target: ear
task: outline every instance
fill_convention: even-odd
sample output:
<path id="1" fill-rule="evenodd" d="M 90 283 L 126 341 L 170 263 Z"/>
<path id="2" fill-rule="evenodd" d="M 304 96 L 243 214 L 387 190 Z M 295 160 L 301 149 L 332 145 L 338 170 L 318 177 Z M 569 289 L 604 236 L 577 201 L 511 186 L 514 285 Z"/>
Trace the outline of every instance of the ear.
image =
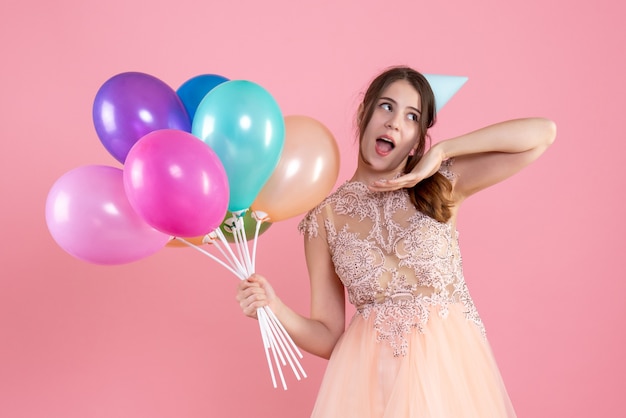
<path id="1" fill-rule="evenodd" d="M 358 108 L 357 117 L 357 123 L 360 125 L 361 122 L 363 117 L 364 109 L 364 105 L 365 104 L 361 103 Z"/>

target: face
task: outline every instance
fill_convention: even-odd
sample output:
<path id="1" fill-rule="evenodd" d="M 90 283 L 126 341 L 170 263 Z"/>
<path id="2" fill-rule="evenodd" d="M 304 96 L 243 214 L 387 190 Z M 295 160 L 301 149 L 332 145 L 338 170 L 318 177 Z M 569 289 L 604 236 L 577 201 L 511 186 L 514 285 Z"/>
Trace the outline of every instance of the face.
<path id="1" fill-rule="evenodd" d="M 384 174 L 394 175 L 401 172 L 404 168 L 409 152 L 417 146 L 419 132 L 420 100 L 419 94 L 407 80 L 399 80 L 392 83 L 382 92 L 381 96 L 375 104 L 372 116 L 363 133 L 360 148 L 360 159 L 359 164 L 361 168 L 370 171 L 381 177 L 389 177 Z"/>

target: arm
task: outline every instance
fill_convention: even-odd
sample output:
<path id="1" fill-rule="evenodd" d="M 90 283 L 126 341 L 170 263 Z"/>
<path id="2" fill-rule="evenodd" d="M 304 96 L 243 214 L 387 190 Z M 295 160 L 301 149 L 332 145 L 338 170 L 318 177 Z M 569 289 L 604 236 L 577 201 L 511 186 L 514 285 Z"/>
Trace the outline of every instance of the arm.
<path id="1" fill-rule="evenodd" d="M 551 120 L 540 118 L 528 118 L 507 121 L 488 126 L 461 136 L 442 141 L 434 145 L 421 159 L 412 172 L 393 180 L 375 182 L 369 187 L 376 191 L 391 190 L 406 187 L 412 187 L 420 181 L 436 173 L 445 159 L 455 158 L 454 170 L 459 176 L 454 186 L 453 199 L 457 204 L 470 195 L 510 177 L 535 160 L 553 143 L 556 135 L 556 126 Z"/>
<path id="2" fill-rule="evenodd" d="M 277 297 L 268 281 L 262 276 L 256 274 L 240 283 L 237 297 L 245 314 L 252 317 L 256 317 L 256 309 L 266 305 L 270 306 L 296 344 L 306 351 L 318 356 L 325 358 L 329 357 L 337 341 L 344 331 L 345 321 L 345 299 L 343 286 L 336 275 L 328 249 L 323 239 L 317 238 L 310 239 L 305 236 L 305 251 L 311 286 L 311 314 L 309 319 L 292 310 Z"/>
<path id="3" fill-rule="evenodd" d="M 508 121 L 492 125 L 455 138 L 440 142 L 434 146 L 441 155 L 442 161 L 449 158 L 455 158 L 454 171 L 459 175 L 454 188 L 454 200 L 458 202 L 475 193 L 510 177 L 537 159 L 554 141 L 556 134 L 556 125 L 550 120 L 539 118 L 529 118 Z"/>

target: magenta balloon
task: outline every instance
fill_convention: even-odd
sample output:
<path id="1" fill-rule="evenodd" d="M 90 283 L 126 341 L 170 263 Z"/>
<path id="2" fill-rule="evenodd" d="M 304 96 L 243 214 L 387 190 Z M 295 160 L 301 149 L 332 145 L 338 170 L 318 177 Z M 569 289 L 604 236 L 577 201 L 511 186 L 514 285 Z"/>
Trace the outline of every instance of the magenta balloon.
<path id="1" fill-rule="evenodd" d="M 173 236 L 187 237 L 205 234 L 214 230 L 220 225 L 226 212 L 229 199 L 229 190 L 228 181 L 224 167 L 213 150 L 199 139 L 187 132 L 169 129 L 164 129 L 149 133 L 140 139 L 130 151 L 125 162 L 124 177 L 125 190 L 131 204 L 144 220 L 155 228 Z"/>
<path id="2" fill-rule="evenodd" d="M 112 77 L 103 84 L 98 91 L 94 100 L 92 113 L 94 125 L 98 136 L 104 146 L 119 162 L 123 163 L 130 149 L 141 137 L 150 132 L 160 129 L 176 129 L 191 132 L 191 120 L 183 103 L 175 91 L 163 81 L 151 75 L 138 72 L 125 72 Z"/>
<path id="3" fill-rule="evenodd" d="M 45 214 L 48 228 L 52 236 L 59 246 L 74 257 L 92 263 L 110 265 L 127 263 L 149 256 L 165 246 L 171 237 L 148 225 L 132 208 L 125 194 L 122 170 L 113 167 L 93 165 L 76 168 L 63 175 L 54 183 L 47 197 Z"/>

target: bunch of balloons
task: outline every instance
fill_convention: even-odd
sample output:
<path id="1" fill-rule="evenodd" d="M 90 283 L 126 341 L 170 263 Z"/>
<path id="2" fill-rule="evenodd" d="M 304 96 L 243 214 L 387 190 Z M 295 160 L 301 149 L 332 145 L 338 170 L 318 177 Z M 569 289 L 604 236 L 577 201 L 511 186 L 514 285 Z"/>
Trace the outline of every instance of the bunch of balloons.
<path id="1" fill-rule="evenodd" d="M 261 85 L 245 80 L 229 80 L 219 75 L 205 74 L 191 78 L 176 91 L 154 76 L 137 72 L 127 72 L 116 75 L 105 82 L 96 94 L 93 106 L 93 121 L 101 144 L 124 168 L 95 165 L 82 166 L 67 172 L 54 183 L 46 200 L 46 221 L 51 234 L 60 247 L 77 258 L 94 263 L 108 265 L 136 261 L 174 243 L 191 247 L 209 256 L 241 279 L 245 279 L 255 272 L 257 238 L 271 223 L 292 217 L 311 209 L 329 193 L 337 178 L 339 167 L 338 147 L 331 133 L 320 122 L 305 116 L 283 116 L 275 99 Z M 287 388 L 281 368 L 288 362 L 297 379 L 306 375 L 298 360 L 303 356 L 268 306 L 257 311 L 265 353 L 273 384 L 277 388 L 275 370 L 279 373 L 283 388 Z M 220 257 L 200 247 L 203 243 L 211 243 L 221 253 Z M 247 245 L 252 234 L 254 238 L 252 253 Z"/>
<path id="2" fill-rule="evenodd" d="M 315 206 L 330 192 L 336 181 L 339 169 L 338 147 L 330 131 L 318 121 L 306 116 L 283 116 L 278 104 L 268 91 L 256 83 L 245 80 L 232 80 L 216 74 L 202 74 L 189 79 L 176 90 L 154 76 L 138 72 L 125 72 L 111 77 L 98 90 L 93 105 L 93 123 L 101 144 L 124 168 L 95 165 L 78 167 L 61 176 L 52 186 L 46 201 L 46 220 L 50 233 L 60 247 L 75 257 L 88 262 L 106 265 L 123 264 L 144 258 L 167 246 L 199 246 L 223 237 L 229 244 L 256 238 L 273 223 L 301 214 Z M 237 262 L 230 259 L 231 268 Z"/>

